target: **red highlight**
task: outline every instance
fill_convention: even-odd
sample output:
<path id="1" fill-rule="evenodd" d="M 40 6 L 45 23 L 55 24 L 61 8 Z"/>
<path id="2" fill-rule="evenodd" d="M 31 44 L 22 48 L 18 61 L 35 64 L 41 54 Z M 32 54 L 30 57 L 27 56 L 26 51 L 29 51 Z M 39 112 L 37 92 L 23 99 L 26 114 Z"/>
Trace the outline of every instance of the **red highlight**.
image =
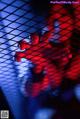
<path id="1" fill-rule="evenodd" d="M 35 33 L 31 34 L 31 40 L 32 40 L 31 44 L 30 44 L 23 40 L 19 42 L 19 46 L 21 50 L 26 50 L 24 51 L 16 52 L 15 57 L 18 62 L 22 61 L 21 60 L 21 58 L 25 58 L 31 60 L 33 64 L 35 64 L 34 70 L 35 74 L 37 74 L 43 71 L 45 71 L 45 75 L 42 81 L 37 83 L 32 83 L 30 87 L 26 88 L 26 90 L 30 96 L 36 96 L 41 93 L 40 92 L 45 90 L 49 88 L 50 87 L 54 89 L 55 88 L 59 86 L 60 86 L 61 82 L 62 82 L 63 78 L 64 77 L 68 78 L 72 80 L 76 80 L 79 76 L 80 78 L 80 55 L 78 54 L 73 57 L 73 55 L 71 51 L 72 46 L 70 44 L 70 39 L 72 35 L 72 32 L 75 27 L 79 30 L 80 28 L 80 22 L 77 22 L 77 18 L 79 21 L 80 17 L 79 12 L 80 8 L 76 8 L 77 5 L 74 5 L 76 17 L 75 24 L 75 26 L 73 26 L 73 22 L 74 23 L 71 17 L 67 11 L 63 6 L 64 5 L 52 5 L 51 11 L 50 12 L 50 16 L 48 19 L 47 24 L 48 22 L 47 26 L 49 30 L 49 31 L 44 34 L 44 35 L 40 37 Z M 54 26 L 53 24 L 55 20 L 58 20 L 60 24 L 60 30 L 59 34 L 60 36 L 59 40 L 61 44 L 62 45 L 54 46 L 56 45 L 51 45 L 51 43 L 49 40 L 50 38 L 54 38 Z M 71 58 L 72 61 L 70 65 L 66 71 L 65 72 L 64 68 L 69 62 Z M 55 65 L 55 62 L 57 62 L 57 65 Z"/>

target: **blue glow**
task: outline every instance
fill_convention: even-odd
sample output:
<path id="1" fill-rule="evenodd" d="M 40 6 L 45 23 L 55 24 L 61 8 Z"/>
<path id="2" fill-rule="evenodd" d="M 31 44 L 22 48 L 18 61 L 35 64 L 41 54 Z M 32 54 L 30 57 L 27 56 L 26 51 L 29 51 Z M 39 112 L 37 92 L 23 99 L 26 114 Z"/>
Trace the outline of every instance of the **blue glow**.
<path id="1" fill-rule="evenodd" d="M 80 100 L 80 84 L 76 85 L 76 87 L 74 88 L 74 92 L 76 97 L 79 102 Z"/>
<path id="2" fill-rule="evenodd" d="M 55 110 L 50 109 L 46 108 L 42 109 L 41 109 L 37 111 L 34 119 L 51 119 L 51 117 L 55 114 Z"/>
<path id="3" fill-rule="evenodd" d="M 53 38 L 50 39 L 50 41 L 57 43 L 61 42 L 59 41 L 60 35 L 59 36 L 60 29 L 59 25 L 60 26 L 58 21 L 55 21 L 54 24 L 54 29 Z"/>
<path id="4" fill-rule="evenodd" d="M 22 58 L 22 62 L 19 63 L 15 61 L 14 56 L 15 53 L 18 49 L 17 41 L 19 41 L 23 39 L 25 39 L 29 40 L 30 38 L 28 37 L 31 32 L 35 32 L 36 30 L 36 28 L 32 27 L 30 29 L 30 25 L 29 27 L 28 22 L 32 24 L 33 26 L 35 21 L 31 23 L 30 21 L 34 15 L 30 12 L 30 15 L 28 11 L 28 10 L 32 10 L 31 9 L 29 5 L 30 4 L 25 4 L 25 2 L 20 0 L 16 1 L 17 0 L 1 0 L 0 3 L 0 38 L 1 36 L 0 43 L 0 86 L 2 89 L 4 93 L 15 118 L 16 119 L 23 119 L 28 118 L 27 111 L 27 103 L 24 97 L 21 93 L 20 90 L 21 80 L 23 84 L 23 82 L 28 79 L 26 75 L 28 75 L 27 72 L 29 66 L 31 67 L 31 63 L 29 64 L 29 61 L 25 60 L 25 62 Z M 25 113 L 23 110 L 24 106 L 25 108 Z M 25 103 L 26 105 L 26 106 L 24 105 Z M 21 17 L 22 16 L 24 17 Z"/>
<path id="5" fill-rule="evenodd" d="M 48 28 L 49 27 L 44 27 L 42 30 L 42 36 L 45 32 L 49 31 Z"/>
<path id="6" fill-rule="evenodd" d="M 58 26 L 60 26 L 58 21 L 55 21 L 54 24 L 54 29 L 53 38 L 52 38 L 48 40 L 52 41 L 56 43 L 59 43 L 59 39 L 60 37 L 59 33 L 60 31 L 60 27 Z M 42 30 L 42 35 L 48 31 L 49 31 L 48 27 L 44 27 Z"/>

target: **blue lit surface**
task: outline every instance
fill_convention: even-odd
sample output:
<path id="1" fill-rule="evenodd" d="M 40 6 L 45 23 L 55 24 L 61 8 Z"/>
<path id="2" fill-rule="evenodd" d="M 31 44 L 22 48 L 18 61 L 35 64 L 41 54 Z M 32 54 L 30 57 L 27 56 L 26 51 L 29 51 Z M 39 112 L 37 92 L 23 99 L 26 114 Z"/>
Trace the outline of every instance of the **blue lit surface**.
<path id="1" fill-rule="evenodd" d="M 47 109 L 41 109 L 36 112 L 35 119 L 51 119 L 52 115 L 56 114 L 55 113 L 55 110 L 49 109 L 45 108 Z"/>
<path id="2" fill-rule="evenodd" d="M 21 94 L 20 87 L 20 79 L 25 75 L 28 70 L 29 61 L 24 61 L 23 59 L 21 63 L 16 62 L 14 58 L 14 55 L 17 50 L 18 52 L 18 48 L 17 41 L 19 41 L 23 39 L 27 39 L 28 43 L 29 41 L 29 34 L 36 31 L 41 24 L 42 24 L 39 19 L 40 18 L 39 16 L 35 17 L 36 16 L 32 13 L 32 9 L 30 7 L 29 2 L 30 0 L 10 0 L 1 0 L 0 3 L 0 39 L 0 85 L 8 101 L 12 111 L 15 117 L 15 119 L 24 119 L 25 117 L 28 118 L 27 115 L 27 99 Z M 37 24 L 37 20 L 39 24 L 38 26 Z M 24 111 L 23 109 L 24 107 Z"/>
<path id="3" fill-rule="evenodd" d="M 59 41 L 60 35 L 59 34 L 60 30 L 60 26 L 59 21 L 55 21 L 53 26 L 54 28 L 53 38 L 51 39 L 50 40 L 56 43 L 57 43 L 61 42 Z"/>
<path id="4" fill-rule="evenodd" d="M 75 95 L 78 101 L 80 102 L 80 84 L 76 85 L 76 86 L 74 90 Z"/>

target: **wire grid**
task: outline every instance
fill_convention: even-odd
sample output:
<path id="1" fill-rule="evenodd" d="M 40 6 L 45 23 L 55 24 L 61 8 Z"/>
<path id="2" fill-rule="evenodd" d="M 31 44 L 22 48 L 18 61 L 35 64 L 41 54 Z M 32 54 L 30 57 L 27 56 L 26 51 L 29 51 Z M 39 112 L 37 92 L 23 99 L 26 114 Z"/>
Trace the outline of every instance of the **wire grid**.
<path id="1" fill-rule="evenodd" d="M 17 63 L 14 59 L 15 50 L 16 52 L 18 49 L 18 47 L 17 42 L 23 39 L 25 39 L 30 40 L 29 35 L 34 32 L 40 32 L 42 28 L 43 29 L 44 29 L 43 33 L 44 31 L 45 33 L 45 18 L 37 15 L 37 16 L 33 14 L 33 11 L 30 5 L 30 0 L 8 0 L 1 0 L 0 3 L 0 38 L 0 85 L 4 92 L 14 114 L 16 119 L 23 119 L 20 114 L 21 108 L 20 108 L 22 100 L 25 100 L 22 96 L 19 90 L 19 85 L 18 78 L 22 76 L 22 72 L 19 71 L 21 64 L 22 63 Z M 26 71 L 27 70 L 28 70 L 29 61 L 25 62 L 24 60 L 24 65 L 22 65 L 27 67 Z M 26 113 L 25 115 L 27 116 Z M 16 108 L 15 106 L 16 104 Z"/>
<path id="2" fill-rule="evenodd" d="M 36 17 L 32 12 L 32 8 L 30 6 L 30 0 L 10 0 L 1 0 L 0 3 L 0 85 L 3 90 L 4 93 L 8 101 L 12 111 L 15 117 L 15 119 L 22 119 L 26 117 L 27 117 L 26 111 L 27 109 L 27 107 L 25 107 L 25 114 L 22 108 L 22 104 L 24 105 L 25 103 L 24 98 L 21 94 L 19 90 L 19 83 L 18 81 L 20 73 L 22 73 L 23 72 L 19 72 L 19 68 L 20 64 L 16 63 L 15 59 L 14 61 L 14 57 L 15 51 L 18 49 L 17 42 L 18 41 L 22 40 L 20 39 L 25 39 L 25 37 L 28 41 L 30 39 L 28 38 L 30 33 L 35 32 L 42 26 L 41 20 L 39 19 L 44 19 L 39 16 Z M 20 114 L 21 111 L 23 114 L 24 115 Z M 28 65 L 28 64 L 29 63 L 25 64 Z"/>

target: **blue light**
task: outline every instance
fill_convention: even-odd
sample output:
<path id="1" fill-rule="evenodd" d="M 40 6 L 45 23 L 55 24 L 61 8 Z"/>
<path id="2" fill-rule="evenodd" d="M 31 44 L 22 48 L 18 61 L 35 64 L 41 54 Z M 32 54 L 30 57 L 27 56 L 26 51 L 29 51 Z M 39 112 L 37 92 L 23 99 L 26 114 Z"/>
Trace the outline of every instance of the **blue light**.
<path id="1" fill-rule="evenodd" d="M 76 97 L 79 102 L 80 100 L 80 84 L 79 84 L 74 88 L 74 92 Z"/>
<path id="2" fill-rule="evenodd" d="M 34 119 L 51 119 L 51 117 L 55 114 L 55 110 L 54 110 L 47 108 L 43 108 L 45 109 L 41 109 L 37 111 Z"/>
<path id="3" fill-rule="evenodd" d="M 22 78 L 24 82 L 24 79 L 28 80 L 27 79 L 27 71 L 29 64 L 29 62 L 23 59 L 22 60 L 20 63 L 16 62 L 14 58 L 14 55 L 18 48 L 17 43 L 19 41 L 23 39 L 25 39 L 29 40 L 28 35 L 29 37 L 30 32 L 32 32 L 28 23 L 30 20 L 28 19 L 32 19 L 31 16 L 32 18 L 31 14 L 28 14 L 28 10 L 31 10 L 30 6 L 23 1 L 9 0 L 1 0 L 0 3 L 0 21 L 1 19 L 0 26 L 0 38 L 1 36 L 0 45 L 0 85 L 8 102 L 12 112 L 15 118 L 16 119 L 23 119 L 28 118 L 28 117 L 26 112 L 28 107 L 26 104 L 25 108 L 25 112 L 23 111 L 24 105 L 22 104 L 28 103 L 24 100 L 26 99 L 21 95 L 20 89 L 21 79 Z M 32 27 L 30 27 L 35 29 L 33 30 L 36 30 L 36 28 Z M 23 67 L 24 64 L 26 64 L 27 65 Z M 21 15 L 25 17 L 20 17 Z M 31 24 L 34 25 L 34 24 L 35 23 Z M 17 8 L 19 7 L 20 9 Z M 31 67 L 31 62 L 30 65 Z M 22 66 L 21 64 L 22 62 Z"/>
<path id="4" fill-rule="evenodd" d="M 49 27 L 44 27 L 42 30 L 42 36 L 45 32 L 49 31 L 48 28 Z"/>
<path id="5" fill-rule="evenodd" d="M 55 21 L 54 23 L 54 27 L 53 25 L 54 29 L 53 38 L 50 39 L 50 41 L 57 43 L 59 43 L 60 34 L 59 36 L 60 29 L 59 25 L 60 27 L 60 25 L 58 21 Z"/>

